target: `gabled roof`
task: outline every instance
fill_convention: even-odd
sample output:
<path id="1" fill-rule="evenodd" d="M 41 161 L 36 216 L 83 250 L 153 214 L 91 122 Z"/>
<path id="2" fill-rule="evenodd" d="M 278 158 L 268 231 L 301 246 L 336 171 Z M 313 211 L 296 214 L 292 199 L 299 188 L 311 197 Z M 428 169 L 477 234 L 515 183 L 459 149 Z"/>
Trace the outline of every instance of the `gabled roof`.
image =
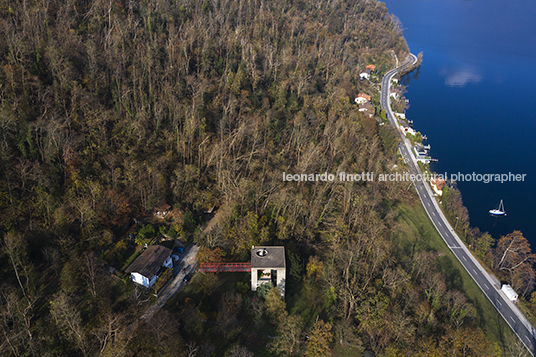
<path id="1" fill-rule="evenodd" d="M 285 254 L 283 246 L 253 246 L 251 252 L 251 268 L 286 268 L 285 259 Z"/>
<path id="2" fill-rule="evenodd" d="M 146 277 L 151 278 L 158 270 L 172 253 L 171 249 L 169 249 L 161 245 L 152 245 L 147 248 L 141 255 L 136 258 L 126 271 L 128 273 L 135 272 L 140 274 Z"/>
<path id="3" fill-rule="evenodd" d="M 437 189 L 440 190 L 444 187 L 445 183 L 445 181 L 443 178 L 439 177 L 437 178 L 431 178 L 430 181 L 432 185 L 436 186 Z"/>
<path id="4" fill-rule="evenodd" d="M 369 103 L 364 103 L 359 105 L 359 111 L 367 111 L 373 113 L 374 111 L 374 110 L 373 106 Z"/>
<path id="5" fill-rule="evenodd" d="M 160 202 L 157 206 L 154 207 L 155 211 L 159 211 L 164 212 L 170 209 L 171 207 L 170 205 L 164 202 Z"/>
<path id="6" fill-rule="evenodd" d="M 359 97 L 366 99 L 367 101 L 371 101 L 371 96 L 364 93 L 359 93 L 357 96 L 357 98 L 361 98 Z"/>

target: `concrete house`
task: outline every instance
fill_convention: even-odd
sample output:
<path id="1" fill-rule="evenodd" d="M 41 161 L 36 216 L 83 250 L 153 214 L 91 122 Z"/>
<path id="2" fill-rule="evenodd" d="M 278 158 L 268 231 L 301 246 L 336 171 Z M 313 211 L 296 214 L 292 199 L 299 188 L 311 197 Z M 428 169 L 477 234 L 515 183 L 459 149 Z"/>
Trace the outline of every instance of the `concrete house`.
<path id="1" fill-rule="evenodd" d="M 285 254 L 284 247 L 280 246 L 253 246 L 251 252 L 251 290 L 256 291 L 257 287 L 263 284 L 270 283 L 275 287 L 277 286 L 280 289 L 283 299 L 285 295 L 286 271 Z"/>
<path id="2" fill-rule="evenodd" d="M 126 272 L 131 274 L 131 280 L 140 285 L 150 288 L 156 281 L 158 277 L 166 268 L 172 268 L 173 266 L 171 255 L 172 251 L 164 246 L 158 245 L 151 245 L 140 255 L 134 261 L 128 268 Z"/>

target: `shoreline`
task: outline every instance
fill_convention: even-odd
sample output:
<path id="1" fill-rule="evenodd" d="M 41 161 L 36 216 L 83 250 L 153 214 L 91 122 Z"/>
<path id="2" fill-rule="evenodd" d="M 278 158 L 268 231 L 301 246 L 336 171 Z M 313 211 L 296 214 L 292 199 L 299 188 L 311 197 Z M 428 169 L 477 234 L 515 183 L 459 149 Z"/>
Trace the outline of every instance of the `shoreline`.
<path id="1" fill-rule="evenodd" d="M 532 325 L 514 303 L 510 300 L 496 283 L 497 279 L 488 273 L 457 234 L 441 209 L 429 184 L 420 183 L 414 183 L 414 187 L 427 214 L 446 245 L 480 289 L 500 314 L 529 352 L 534 355 L 535 346 L 533 342 L 536 338 L 534 331 L 536 331 Z M 421 168 L 412 152 L 411 143 L 400 130 L 391 107 L 390 92 L 392 78 L 397 74 L 399 68 L 395 68 L 384 74 L 381 83 L 380 99 L 381 108 L 385 110 L 390 124 L 395 127 L 402 140 L 398 147 L 403 159 L 409 159 L 407 163 L 411 171 L 422 173 Z M 411 58 L 416 62 L 416 56 L 410 53 Z"/>

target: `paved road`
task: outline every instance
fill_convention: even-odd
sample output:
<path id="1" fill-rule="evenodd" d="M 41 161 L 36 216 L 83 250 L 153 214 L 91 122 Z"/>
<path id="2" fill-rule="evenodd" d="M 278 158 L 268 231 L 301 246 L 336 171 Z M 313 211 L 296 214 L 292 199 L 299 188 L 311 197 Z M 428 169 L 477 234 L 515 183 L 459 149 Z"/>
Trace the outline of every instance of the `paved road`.
<path id="1" fill-rule="evenodd" d="M 186 275 L 194 272 L 197 262 L 196 258 L 199 246 L 191 244 L 185 248 L 185 252 L 179 255 L 181 259 L 182 266 L 179 272 L 161 296 L 159 296 L 156 302 L 148 308 L 142 316 L 142 319 L 149 319 L 164 306 L 167 301 L 185 284 L 183 281 Z"/>
<path id="2" fill-rule="evenodd" d="M 421 181 L 415 181 L 414 184 L 423 205 L 429 217 L 447 245 L 508 324 L 534 357 L 536 350 L 536 331 L 519 310 L 506 296 L 494 282 L 490 276 L 469 251 L 454 231 L 439 207 L 429 184 Z M 389 87 L 393 76 L 397 73 L 397 69 L 393 69 L 383 77 L 381 88 L 381 107 L 385 110 L 390 123 L 398 130 L 399 126 L 390 107 Z M 405 162 L 408 164 L 410 173 L 417 175 L 422 173 L 414 157 L 411 153 L 411 146 L 408 140 L 399 132 L 403 140 L 399 145 L 399 149 Z M 406 60 L 415 63 L 418 58 L 411 53 Z"/>

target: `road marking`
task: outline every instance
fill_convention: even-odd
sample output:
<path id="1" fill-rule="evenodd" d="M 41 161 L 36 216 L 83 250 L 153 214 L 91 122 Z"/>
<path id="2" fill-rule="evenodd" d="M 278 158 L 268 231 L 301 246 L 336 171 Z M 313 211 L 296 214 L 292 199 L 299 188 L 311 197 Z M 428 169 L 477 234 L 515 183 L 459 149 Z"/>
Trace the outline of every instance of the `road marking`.
<path id="1" fill-rule="evenodd" d="M 436 216 L 435 215 L 435 212 L 432 211 L 432 215 Z"/>
<path id="2" fill-rule="evenodd" d="M 427 205 L 430 207 L 429 201 L 428 203 L 427 201 Z"/>
<path id="3" fill-rule="evenodd" d="M 487 285 L 487 284 L 484 283 L 484 287 L 485 285 L 486 289 L 490 289 L 489 288 Z"/>
<path id="4" fill-rule="evenodd" d="M 478 274 L 476 270 L 474 269 L 472 269 L 475 274 Z"/>
<path id="5" fill-rule="evenodd" d="M 502 302 L 501 304 L 500 300 L 497 300 L 498 304 L 502 306 Z"/>
<path id="6" fill-rule="evenodd" d="M 464 256 L 461 257 L 466 261 L 467 261 L 466 257 Z"/>
<path id="7" fill-rule="evenodd" d="M 515 321 L 511 315 L 510 318 L 515 324 Z"/>
<path id="8" fill-rule="evenodd" d="M 526 335 L 525 334 L 525 338 L 530 342 L 532 342 L 530 338 Z"/>

